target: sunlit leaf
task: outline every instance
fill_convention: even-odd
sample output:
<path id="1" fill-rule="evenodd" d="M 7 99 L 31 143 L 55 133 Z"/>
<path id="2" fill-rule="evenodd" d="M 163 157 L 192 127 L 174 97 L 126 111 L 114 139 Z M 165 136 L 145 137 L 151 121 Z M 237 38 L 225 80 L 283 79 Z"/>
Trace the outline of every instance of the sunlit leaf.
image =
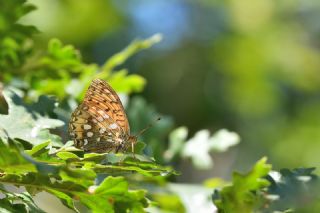
<path id="1" fill-rule="evenodd" d="M 78 156 L 75 154 L 70 152 L 62 151 L 63 152 L 58 152 L 56 155 L 60 158 L 64 160 L 71 159 L 78 159 Z"/>
<path id="2" fill-rule="evenodd" d="M 21 98 L 11 91 L 7 90 L 2 92 L 4 96 L 9 108 L 8 115 L 0 115 L 0 129 L 4 131 L 0 131 L 0 137 L 3 138 L 11 137 L 12 138 L 18 138 L 29 142 L 35 145 L 42 143 L 49 140 L 55 145 L 61 146 L 61 139 L 56 135 L 51 134 L 48 130 L 65 125 L 62 121 L 41 116 L 37 111 L 29 112 L 23 104 Z"/>
<path id="3" fill-rule="evenodd" d="M 142 190 L 137 190 L 133 191 L 128 189 L 128 184 L 123 177 L 112 177 L 110 176 L 103 180 L 103 181 L 100 185 L 92 190 L 91 194 L 77 193 L 82 203 L 83 203 L 88 207 L 94 212 L 126 212 L 131 209 L 133 213 L 134 212 L 145 212 L 144 209 L 148 205 L 147 201 L 145 197 L 145 192 Z"/>
<path id="4" fill-rule="evenodd" d="M 153 45 L 161 41 L 162 37 L 160 34 L 156 34 L 151 37 L 147 39 L 143 40 L 138 39 L 134 41 L 127 47 L 122 51 L 121 52 L 114 55 L 103 65 L 103 71 L 105 72 L 109 72 L 115 68 L 115 67 L 120 65 L 123 63 L 130 57 L 134 54 L 144 49 L 150 48 Z"/>
<path id="5" fill-rule="evenodd" d="M 265 178 L 271 169 L 271 165 L 266 163 L 267 158 L 263 158 L 257 162 L 250 172 L 245 174 L 241 174 L 236 172 L 233 174 L 232 183 L 230 186 L 225 186 L 220 192 L 216 191 L 213 197 L 214 203 L 217 207 L 219 212 L 253 212 L 257 209 L 261 208 L 266 202 L 266 200 L 263 196 L 263 190 L 270 185 L 270 182 L 267 180 Z"/>

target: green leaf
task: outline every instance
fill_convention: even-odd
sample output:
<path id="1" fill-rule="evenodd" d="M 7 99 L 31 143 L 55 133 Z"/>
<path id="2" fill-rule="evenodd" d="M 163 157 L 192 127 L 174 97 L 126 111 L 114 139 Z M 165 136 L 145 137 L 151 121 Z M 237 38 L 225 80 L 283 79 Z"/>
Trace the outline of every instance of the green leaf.
<path id="1" fill-rule="evenodd" d="M 96 173 L 92 169 L 81 167 L 83 168 L 77 168 L 69 166 L 70 167 L 63 167 L 60 171 L 59 175 L 63 181 L 69 182 L 76 183 L 86 188 L 87 188 L 94 183 L 92 182 L 94 181 L 96 177 Z"/>
<path id="2" fill-rule="evenodd" d="M 70 152 L 62 151 L 60 153 L 59 151 L 56 155 L 60 158 L 64 160 L 73 159 L 79 159 L 79 157 L 75 154 Z"/>
<path id="3" fill-rule="evenodd" d="M 204 186 L 208 188 L 215 188 L 222 187 L 228 185 L 228 182 L 227 182 L 221 178 L 208 178 L 210 179 L 206 179 L 203 183 Z"/>
<path id="4" fill-rule="evenodd" d="M 146 80 L 142 77 L 138 75 L 133 74 L 129 75 L 128 74 L 127 70 L 119 70 L 121 71 L 114 72 L 110 75 L 108 79 L 107 79 L 109 83 L 116 91 L 128 94 L 128 93 L 135 92 L 141 92 L 144 87 L 146 83 Z"/>
<path id="5" fill-rule="evenodd" d="M 213 197 L 214 199 L 214 203 L 217 207 L 219 212 L 253 212 L 257 209 L 261 208 L 265 204 L 266 200 L 263 196 L 263 190 L 270 185 L 270 182 L 267 180 L 265 178 L 271 169 L 271 165 L 267 164 L 266 163 L 267 158 L 263 158 L 259 161 L 258 161 L 251 171 L 246 174 L 234 173 L 232 180 L 232 184 L 223 188 L 220 192 L 216 191 Z"/>
<path id="6" fill-rule="evenodd" d="M 45 213 L 36 205 L 31 196 L 28 192 L 18 193 L 13 193 L 8 191 L 4 189 L 0 189 L 1 194 L 6 197 L 0 199 L 0 212 L 9 212 L 7 213 L 16 212 L 24 212 Z"/>
<path id="7" fill-rule="evenodd" d="M 49 116 L 51 117 L 55 116 L 54 110 L 57 108 L 57 100 L 55 97 L 51 96 L 41 95 L 38 99 L 38 101 L 34 103 L 29 107 L 30 111 L 35 111 L 41 115 L 44 116 Z"/>
<path id="8" fill-rule="evenodd" d="M 18 173 L 31 172 L 36 170 L 34 165 L 33 165 L 26 160 L 21 154 L 21 152 L 15 142 L 9 139 L 8 144 L 6 144 L 0 139 L 0 151 L 1 149 L 0 156 L 0 173 Z"/>
<path id="9" fill-rule="evenodd" d="M 29 4 L 24 0 L 18 0 L 14 1 L 1 1 L 0 12 L 0 29 L 1 33 L 0 38 L 0 69 L 2 73 L 6 74 L 13 75 L 17 73 L 18 68 L 22 67 L 24 63 L 29 56 L 31 51 L 33 48 L 32 42 L 30 42 L 30 39 L 34 33 L 38 32 L 36 28 L 32 26 L 26 26 L 19 23 L 18 22 L 23 16 L 35 9 L 33 5 Z"/>
<path id="10" fill-rule="evenodd" d="M 34 157 L 36 157 L 48 151 L 46 148 L 47 148 L 47 147 L 50 143 L 50 141 L 49 141 L 33 146 L 31 150 L 26 150 L 25 152 L 31 156 Z"/>
<path id="11" fill-rule="evenodd" d="M 320 197 L 319 191 L 320 189 L 320 185 L 319 176 L 314 174 L 315 168 L 299 168 L 291 170 L 287 169 L 282 169 L 278 172 L 272 171 L 267 178 L 271 184 L 268 188 L 268 193 L 267 197 L 273 198 L 269 206 L 270 211 L 285 211 L 290 209 L 294 212 L 311 212 L 316 209 L 319 210 L 319 207 L 312 206 L 319 201 Z"/>
<path id="12" fill-rule="evenodd" d="M 2 92 L 8 105 L 8 115 L 0 115 L 0 133 L 0 137 L 3 138 L 11 137 L 12 138 L 18 138 L 31 143 L 34 145 L 37 145 L 46 141 L 50 140 L 53 144 L 57 146 L 61 146 L 61 139 L 56 135 L 51 134 L 48 130 L 65 125 L 62 121 L 41 116 L 40 114 L 35 111 L 29 112 L 27 108 L 23 103 L 20 97 L 11 91 L 7 90 Z"/>
<path id="13" fill-rule="evenodd" d="M 164 211 L 180 213 L 185 213 L 186 211 L 184 206 L 179 196 L 175 194 L 156 193 L 152 195 L 152 199 L 156 202 L 156 206 L 159 207 L 159 211 Z"/>
<path id="14" fill-rule="evenodd" d="M 82 64 L 80 55 L 78 51 L 71 45 L 67 45 L 63 46 L 62 42 L 60 40 L 56 39 L 51 39 L 49 42 L 47 56 L 45 56 L 42 60 L 42 65 L 46 65 L 47 67 L 56 71 L 59 76 L 59 74 L 64 75 L 58 71 L 61 69 L 68 69 L 68 71 L 73 72 L 77 72 L 81 71 L 82 67 L 85 64 Z"/>
<path id="15" fill-rule="evenodd" d="M 121 174 L 125 173 L 132 174 L 132 172 L 136 172 L 144 176 L 148 177 L 164 175 L 166 176 L 172 174 L 179 174 L 171 168 L 159 165 L 149 158 L 145 156 L 136 154 L 134 156 L 131 154 L 118 154 L 116 155 L 111 153 L 109 154 L 104 154 L 106 159 L 107 165 L 103 164 L 88 164 L 89 168 L 93 168 L 96 173 L 107 174 Z M 81 163 L 86 163 L 83 159 Z M 86 158 L 86 160 L 90 161 L 90 159 Z"/>
<path id="16" fill-rule="evenodd" d="M 123 177 L 113 177 L 109 176 L 109 177 L 105 179 L 95 191 L 94 193 L 97 195 L 102 194 L 120 194 L 124 191 L 128 189 L 128 184 L 124 179 Z"/>
<path id="17" fill-rule="evenodd" d="M 104 64 L 102 68 L 103 72 L 109 73 L 110 72 L 116 67 L 122 64 L 130 57 L 140 51 L 149 48 L 155 44 L 161 41 L 162 37 L 160 34 L 156 34 L 151 37 L 144 40 L 140 40 L 138 39 L 134 41 L 127 47 L 119 53 L 118 53 L 114 55 Z"/>
<path id="18" fill-rule="evenodd" d="M 154 125 L 143 134 L 138 139 L 146 143 L 146 147 L 144 150 L 144 154 L 154 157 L 160 164 L 163 160 L 163 154 L 168 144 L 164 143 L 170 130 L 173 126 L 173 121 L 171 117 L 159 114 L 152 105 L 149 104 L 141 97 L 136 96 L 130 100 L 130 103 L 127 112 L 130 121 L 136 121 L 132 127 L 132 132 L 136 134 L 149 125 L 152 124 Z M 161 120 L 157 121 L 160 116 Z"/>
<path id="19" fill-rule="evenodd" d="M 143 151 L 146 146 L 146 144 L 142 142 L 139 141 L 135 144 L 134 149 L 134 153 L 138 154 L 142 154 Z"/>
<path id="20" fill-rule="evenodd" d="M 132 210 L 132 212 L 145 212 L 144 209 L 148 206 L 147 201 L 145 197 L 145 192 L 142 190 L 137 190 L 133 191 L 128 189 L 128 184 L 123 177 L 114 177 L 108 176 L 110 177 L 105 178 L 101 184 L 97 187 L 90 190 L 91 194 L 90 195 L 82 193 L 77 194 L 81 201 L 83 203 L 90 209 L 94 212 L 127 212 L 128 210 Z"/>
<path id="21" fill-rule="evenodd" d="M 105 154 L 95 153 L 85 153 L 83 159 L 86 161 L 93 161 L 97 163 L 99 163 L 104 162 L 102 161 L 106 158 Z M 108 162 L 110 162 L 109 160 Z"/>

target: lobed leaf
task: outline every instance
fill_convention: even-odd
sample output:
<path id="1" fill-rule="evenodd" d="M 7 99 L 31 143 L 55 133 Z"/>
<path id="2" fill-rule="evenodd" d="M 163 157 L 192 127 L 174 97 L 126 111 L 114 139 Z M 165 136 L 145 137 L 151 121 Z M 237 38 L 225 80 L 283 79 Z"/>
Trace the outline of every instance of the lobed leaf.
<path id="1" fill-rule="evenodd" d="M 234 173 L 232 180 L 232 185 L 226 186 L 219 192 L 216 190 L 213 196 L 213 202 L 217 207 L 219 212 L 253 212 L 257 209 L 261 208 L 266 202 L 266 199 L 262 195 L 265 188 L 270 185 L 270 182 L 267 180 L 265 178 L 271 169 L 271 165 L 267 164 L 266 163 L 267 158 L 263 158 L 257 162 L 250 172 L 246 174 Z"/>
<path id="2" fill-rule="evenodd" d="M 77 195 L 82 202 L 90 209 L 94 212 L 127 212 L 128 210 L 132 210 L 132 212 L 145 212 L 143 208 L 146 208 L 148 204 L 145 195 L 145 191 L 141 190 L 128 190 L 128 184 L 123 177 L 114 177 L 108 176 L 110 177 L 105 178 L 102 183 L 89 194 L 81 193 L 77 193 Z"/>
<path id="3" fill-rule="evenodd" d="M 285 169 L 281 169 L 279 173 L 274 171 L 267 177 L 271 184 L 268 188 L 268 195 L 267 195 L 270 199 L 269 209 L 273 211 L 286 211 L 290 210 L 298 212 L 308 212 L 314 209 L 320 210 L 318 208 L 312 207 L 311 203 L 316 203 L 316 201 L 320 199 L 320 193 L 319 195 L 320 185 L 319 178 L 314 172 L 316 168 L 298 168 L 293 170 Z"/>
<path id="4" fill-rule="evenodd" d="M 0 70 L 6 74 L 12 75 L 16 73 L 18 69 L 16 68 L 21 68 L 26 60 L 30 55 L 30 53 L 33 47 L 32 42 L 30 42 L 32 35 L 38 32 L 36 28 L 32 26 L 26 26 L 17 22 L 21 19 L 21 17 L 34 10 L 36 8 L 32 5 L 27 3 L 26 0 L 14 0 L 12 1 L 0 1 L 0 18 L 1 22 L 0 27 L 1 34 L 0 35 Z"/>
<path id="5" fill-rule="evenodd" d="M 13 193 L 8 191 L 1 187 L 0 191 L 4 197 L 5 198 L 0 199 L 0 212 L 23 212 L 27 213 L 29 212 L 40 213 L 44 213 L 44 211 L 42 210 L 36 205 L 31 196 L 28 192 L 18 193 Z"/>
<path id="6" fill-rule="evenodd" d="M 28 108 L 24 105 L 21 99 L 18 95 L 13 92 L 9 90 L 5 90 L 3 93 L 5 99 L 8 105 L 8 115 L 0 115 L 0 127 L 3 131 L 0 134 L 0 138 L 18 138 L 31 143 L 31 144 L 36 145 L 49 140 L 56 146 L 61 146 L 61 139 L 56 135 L 51 134 L 48 130 L 65 125 L 62 121 L 55 119 L 48 118 L 41 115 L 35 111 L 30 112 Z"/>

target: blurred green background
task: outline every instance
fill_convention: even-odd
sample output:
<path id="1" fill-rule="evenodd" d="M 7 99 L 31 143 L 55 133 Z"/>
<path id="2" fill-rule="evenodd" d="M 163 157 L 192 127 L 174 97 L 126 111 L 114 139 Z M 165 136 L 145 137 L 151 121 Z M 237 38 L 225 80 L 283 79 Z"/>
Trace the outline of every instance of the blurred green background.
<path id="1" fill-rule="evenodd" d="M 240 144 L 222 158 L 218 156 L 215 164 L 218 168 L 226 166 L 231 159 L 234 169 L 246 169 L 262 156 L 267 156 L 276 169 L 284 167 L 316 166 L 320 165 L 320 66 L 320 2 L 315 0 L 240 0 L 193 1 L 183 0 L 132 0 L 128 1 L 118 0 L 109 1 L 103 0 L 80 1 L 76 0 L 58 0 L 52 1 L 30 0 L 38 9 L 24 18 L 22 22 L 37 26 L 41 33 L 37 35 L 38 45 L 47 46 L 48 39 L 55 37 L 67 44 L 72 44 L 81 50 L 84 60 L 89 63 L 94 62 L 103 63 L 105 59 L 122 49 L 135 38 L 144 38 L 160 32 L 164 37 L 163 41 L 151 49 L 143 52 L 129 60 L 125 65 L 133 73 L 140 74 L 148 80 L 143 95 L 147 101 L 154 104 L 159 112 L 173 116 L 177 126 L 186 125 L 192 133 L 205 128 L 214 131 L 223 128 L 238 132 L 242 139 Z"/>

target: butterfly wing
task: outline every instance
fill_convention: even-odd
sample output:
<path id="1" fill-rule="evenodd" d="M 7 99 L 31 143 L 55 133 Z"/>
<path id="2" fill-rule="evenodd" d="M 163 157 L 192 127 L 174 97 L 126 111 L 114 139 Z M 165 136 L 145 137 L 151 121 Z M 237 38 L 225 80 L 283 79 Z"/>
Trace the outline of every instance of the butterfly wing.
<path id="1" fill-rule="evenodd" d="M 100 79 L 94 79 L 88 89 L 84 99 L 84 102 L 88 102 L 89 106 L 90 105 L 94 104 L 101 114 L 105 113 L 109 116 L 115 121 L 117 125 L 119 125 L 126 134 L 130 135 L 130 129 L 127 117 L 120 99 L 116 93 L 109 84 L 104 81 Z"/>
<path id="2" fill-rule="evenodd" d="M 74 141 L 77 148 L 84 149 L 85 151 L 100 152 L 108 152 L 112 151 L 116 149 L 117 144 L 112 141 L 113 139 L 112 135 L 108 138 L 105 137 L 109 135 L 107 133 L 103 138 L 100 136 L 99 127 L 95 122 L 95 118 L 88 112 L 89 107 L 84 103 L 81 103 L 76 109 L 73 113 L 70 120 L 69 125 L 69 133 L 71 137 Z"/>
<path id="3" fill-rule="evenodd" d="M 106 152 L 124 150 L 126 149 L 126 143 L 129 137 L 129 126 L 127 118 L 120 100 L 119 98 L 112 88 L 105 82 L 99 79 L 95 79 L 91 84 L 87 92 L 84 100 L 73 113 L 69 125 L 69 131 L 72 138 L 74 139 L 76 147 L 84 149 L 85 151 L 98 152 Z"/>

